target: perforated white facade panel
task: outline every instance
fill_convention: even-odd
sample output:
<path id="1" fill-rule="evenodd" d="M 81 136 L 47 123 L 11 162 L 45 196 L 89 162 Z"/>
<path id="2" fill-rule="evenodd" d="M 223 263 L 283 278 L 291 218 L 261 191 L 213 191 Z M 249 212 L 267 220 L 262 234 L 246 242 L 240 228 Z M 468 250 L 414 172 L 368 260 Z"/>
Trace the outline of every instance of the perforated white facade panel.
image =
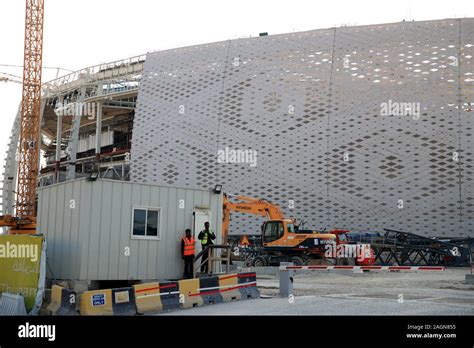
<path id="1" fill-rule="evenodd" d="M 287 214 L 307 221 L 306 227 L 347 228 L 354 231 L 379 231 L 390 228 L 432 236 L 474 236 L 473 139 L 474 113 L 474 19 L 453 19 L 330 29 L 227 41 L 152 53 L 148 54 L 140 87 L 133 134 L 131 165 L 131 180 L 195 188 L 210 188 L 223 183 L 225 192 L 267 199 L 282 206 Z M 256 157 L 247 157 L 247 163 L 218 163 L 218 153 L 226 150 L 256 151 Z M 234 218 L 233 233 L 251 233 L 259 230 L 251 218 L 243 216 Z"/>

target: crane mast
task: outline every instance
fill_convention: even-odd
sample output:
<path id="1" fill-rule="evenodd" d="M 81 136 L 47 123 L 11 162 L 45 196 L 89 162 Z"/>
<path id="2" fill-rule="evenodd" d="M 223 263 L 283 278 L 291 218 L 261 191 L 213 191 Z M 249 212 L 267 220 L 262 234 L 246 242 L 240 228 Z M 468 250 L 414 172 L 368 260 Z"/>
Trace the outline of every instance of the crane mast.
<path id="1" fill-rule="evenodd" d="M 17 195 L 15 217 L 7 216 L 0 217 L 0 226 L 11 226 L 10 233 L 35 233 L 36 229 L 36 183 L 39 165 L 39 151 L 41 104 L 42 60 L 44 15 L 44 0 L 26 0 L 25 33 L 24 50 L 23 78 L 20 127 L 20 136 L 18 152 L 18 162 Z"/>
<path id="2" fill-rule="evenodd" d="M 39 158 L 38 146 L 40 126 L 41 90 L 42 67 L 43 28 L 44 20 L 44 0 L 26 0 L 25 37 L 24 54 L 23 83 L 20 128 L 19 161 L 17 191 L 16 214 L 19 220 L 35 221 L 36 206 L 35 202 L 36 198 L 36 182 Z"/>

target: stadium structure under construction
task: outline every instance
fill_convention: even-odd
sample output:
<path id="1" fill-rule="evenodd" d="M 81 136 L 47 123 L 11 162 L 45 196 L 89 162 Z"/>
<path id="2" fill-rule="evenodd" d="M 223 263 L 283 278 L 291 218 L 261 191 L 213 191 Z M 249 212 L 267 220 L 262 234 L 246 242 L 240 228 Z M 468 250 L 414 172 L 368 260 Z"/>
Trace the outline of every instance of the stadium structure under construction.
<path id="1" fill-rule="evenodd" d="M 95 175 L 105 178 L 196 189 L 212 189 L 216 184 L 223 185 L 225 192 L 264 198 L 280 205 L 288 215 L 301 219 L 314 228 L 338 227 L 360 232 L 391 228 L 430 237 L 474 237 L 474 19 L 465 18 L 333 28 L 232 40 L 161 51 L 83 69 L 43 84 L 39 186 Z M 15 157 L 18 146 L 19 116 L 13 126 L 6 159 L 3 186 L 3 214 L 12 214 L 17 169 Z M 234 233 L 252 233 L 249 217 L 237 216 L 232 226 Z"/>

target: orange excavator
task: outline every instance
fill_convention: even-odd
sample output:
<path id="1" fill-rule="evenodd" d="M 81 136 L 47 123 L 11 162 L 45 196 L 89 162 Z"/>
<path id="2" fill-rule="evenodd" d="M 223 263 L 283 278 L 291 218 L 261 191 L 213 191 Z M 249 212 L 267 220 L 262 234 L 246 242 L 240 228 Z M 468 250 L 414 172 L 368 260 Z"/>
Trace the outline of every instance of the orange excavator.
<path id="1" fill-rule="evenodd" d="M 292 219 L 287 219 L 278 206 L 262 199 L 256 199 L 244 196 L 224 194 L 222 235 L 224 244 L 227 244 L 229 234 L 230 220 L 230 216 L 232 212 L 238 212 L 260 216 L 269 219 L 261 225 L 261 247 L 254 248 L 252 258 L 251 264 L 256 267 L 273 265 L 277 265 L 281 262 L 292 262 L 296 265 L 304 265 L 309 263 L 313 259 L 320 259 L 324 258 L 325 248 L 326 244 L 336 242 L 336 235 L 329 233 L 322 233 L 308 230 L 300 231 L 296 228 Z"/>

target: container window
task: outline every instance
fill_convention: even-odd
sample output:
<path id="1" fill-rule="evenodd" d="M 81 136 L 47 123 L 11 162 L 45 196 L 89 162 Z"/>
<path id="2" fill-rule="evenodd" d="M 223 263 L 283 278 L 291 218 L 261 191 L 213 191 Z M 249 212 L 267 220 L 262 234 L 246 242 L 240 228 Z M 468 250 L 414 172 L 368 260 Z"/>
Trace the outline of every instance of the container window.
<path id="1" fill-rule="evenodd" d="M 137 208 L 133 208 L 133 230 L 132 232 L 133 236 L 146 238 L 149 237 L 155 239 L 159 238 L 159 229 L 160 209 Z"/>
<path id="2" fill-rule="evenodd" d="M 146 235 L 149 236 L 157 236 L 158 234 L 158 211 L 151 210 L 147 210 L 147 226 Z"/>
<path id="3" fill-rule="evenodd" d="M 146 211 L 147 210 L 139 209 L 134 209 L 134 217 L 133 222 L 134 220 L 133 229 L 133 235 L 142 236 L 146 235 L 145 234 Z"/>

